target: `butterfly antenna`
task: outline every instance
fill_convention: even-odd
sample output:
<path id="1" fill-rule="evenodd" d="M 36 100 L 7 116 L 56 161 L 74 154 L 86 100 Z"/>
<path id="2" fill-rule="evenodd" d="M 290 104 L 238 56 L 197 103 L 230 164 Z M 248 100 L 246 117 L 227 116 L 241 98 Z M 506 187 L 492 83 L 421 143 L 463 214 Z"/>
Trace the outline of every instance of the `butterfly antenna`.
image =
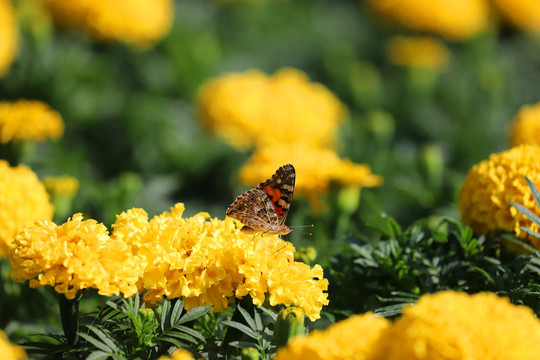
<path id="1" fill-rule="evenodd" d="M 308 225 L 301 225 L 293 226 L 289 226 L 289 228 L 301 228 L 314 227 L 314 225 L 312 224 Z M 302 232 L 303 234 L 308 236 L 312 236 L 314 234 L 310 233 Z"/>

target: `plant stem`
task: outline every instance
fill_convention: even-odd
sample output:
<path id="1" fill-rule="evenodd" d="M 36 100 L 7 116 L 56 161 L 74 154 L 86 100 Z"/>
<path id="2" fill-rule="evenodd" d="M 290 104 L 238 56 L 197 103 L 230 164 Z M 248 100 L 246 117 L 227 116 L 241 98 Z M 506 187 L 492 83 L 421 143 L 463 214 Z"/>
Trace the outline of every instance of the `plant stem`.
<path id="1" fill-rule="evenodd" d="M 59 305 L 61 320 L 64 333 L 67 343 L 70 347 L 74 347 L 78 345 L 79 341 L 78 331 L 79 329 L 79 302 L 82 297 L 82 293 L 78 293 L 74 299 L 67 299 L 64 294 L 54 292 Z"/>

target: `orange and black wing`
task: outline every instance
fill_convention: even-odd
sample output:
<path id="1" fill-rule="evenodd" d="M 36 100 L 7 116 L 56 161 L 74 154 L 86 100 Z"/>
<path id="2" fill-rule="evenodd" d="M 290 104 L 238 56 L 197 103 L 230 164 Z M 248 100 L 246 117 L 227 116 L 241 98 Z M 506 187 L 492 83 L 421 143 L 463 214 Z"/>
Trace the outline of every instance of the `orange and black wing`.
<path id="1" fill-rule="evenodd" d="M 263 182 L 256 187 L 265 192 L 271 203 L 278 217 L 280 225 L 284 224 L 293 196 L 295 184 L 295 178 L 296 176 L 294 167 L 290 164 L 286 164 L 278 169 L 271 178 Z"/>

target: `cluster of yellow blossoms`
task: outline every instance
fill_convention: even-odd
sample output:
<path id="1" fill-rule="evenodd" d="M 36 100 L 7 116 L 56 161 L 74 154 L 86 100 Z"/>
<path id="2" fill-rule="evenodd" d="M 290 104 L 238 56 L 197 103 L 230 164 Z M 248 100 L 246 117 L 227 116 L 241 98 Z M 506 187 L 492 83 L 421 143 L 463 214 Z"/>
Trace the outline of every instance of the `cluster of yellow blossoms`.
<path id="1" fill-rule="evenodd" d="M 8 0 L 0 0 L 0 77 L 6 72 L 13 60 L 17 51 L 18 36 L 17 31 L 17 23 L 15 13 L 10 1 Z"/>
<path id="2" fill-rule="evenodd" d="M 12 241 L 17 233 L 36 221 L 41 219 L 50 220 L 53 214 L 53 208 L 49 200 L 49 196 L 46 191 L 44 186 L 39 180 L 34 172 L 27 167 L 23 165 L 16 167 L 10 167 L 8 163 L 4 160 L 0 160 L 0 201 L 1 205 L 0 210 L 0 256 L 6 256 L 12 246 Z"/>
<path id="3" fill-rule="evenodd" d="M 240 172 L 240 181 L 246 185 L 255 186 L 284 164 L 291 163 L 296 167 L 298 182 L 295 189 L 301 193 L 312 195 L 327 191 L 331 182 L 336 181 L 342 184 L 359 187 L 378 186 L 382 184 L 382 178 L 372 174 L 368 166 L 354 163 L 349 160 L 339 158 L 334 149 L 336 145 L 338 128 L 346 114 L 345 106 L 324 86 L 310 82 L 305 73 L 294 69 L 282 69 L 272 76 L 268 76 L 256 70 L 225 75 L 209 82 L 202 87 L 198 99 L 199 116 L 208 129 L 221 136 L 233 146 L 241 150 L 254 149 L 254 153 Z"/>
<path id="4" fill-rule="evenodd" d="M 486 233 L 504 231 L 515 231 L 516 235 L 525 239 L 529 236 L 518 227 L 526 227 L 539 232 L 540 228 L 509 204 L 509 202 L 520 204 L 532 211 L 537 213 L 537 206 L 525 180 L 527 176 L 534 184 L 540 184 L 540 146 L 534 145 L 522 145 L 500 153 L 491 155 L 488 160 L 483 161 L 476 165 L 470 170 L 460 191 L 458 204 L 463 222 L 468 225 L 477 233 Z M 540 239 L 530 238 L 529 240 L 533 246 L 540 249 Z"/>
<path id="5" fill-rule="evenodd" d="M 526 105 L 522 106 L 518 113 L 514 118 L 511 125 L 509 133 L 509 138 L 511 146 L 516 146 L 524 144 L 533 144 L 540 145 L 540 103 L 532 105 Z"/>
<path id="6" fill-rule="evenodd" d="M 540 4 L 535 0 L 491 0 L 491 2 L 502 16 L 507 20 L 516 26 L 527 31 L 536 32 L 540 32 Z"/>
<path id="7" fill-rule="evenodd" d="M 293 338 L 286 347 L 279 349 L 275 360 L 313 359 L 338 360 L 358 359 L 371 360 L 421 360 L 430 359 L 463 360 L 469 359 L 530 360 L 537 359 L 540 352 L 540 322 L 529 307 L 512 305 L 507 298 L 501 298 L 492 293 L 482 293 L 471 295 L 459 292 L 446 291 L 422 296 L 416 304 L 404 308 L 401 318 L 393 323 L 370 313 L 355 316 L 334 325 L 323 331 L 314 331 L 307 336 Z"/>
<path id="8" fill-rule="evenodd" d="M 125 0 L 105 1 L 83 0 L 44 0 L 55 21 L 64 26 L 79 29 L 83 31 L 96 40 L 117 41 L 128 43 L 143 48 L 153 45 L 168 33 L 172 24 L 174 12 L 174 0 Z"/>
<path id="9" fill-rule="evenodd" d="M 166 356 L 162 356 L 157 359 L 158 360 L 192 360 L 194 359 L 192 354 L 188 351 L 184 349 L 180 349 L 173 352 L 170 357 Z"/>
<path id="10" fill-rule="evenodd" d="M 6 143 L 12 141 L 31 140 L 42 141 L 48 138 L 58 138 L 62 136 L 64 129 L 64 125 L 60 114 L 52 109 L 46 104 L 39 101 L 20 100 L 15 102 L 0 102 L 0 143 Z"/>
<path id="11" fill-rule="evenodd" d="M 398 65 L 411 67 L 435 69 L 439 69 L 443 67 L 448 63 L 450 55 L 447 47 L 438 39 L 434 37 L 415 37 L 395 36 L 388 41 L 386 45 L 386 52 L 388 60 L 392 63 Z"/>
<path id="12" fill-rule="evenodd" d="M 31 279 L 30 286 L 35 287 L 50 285 L 71 300 L 80 289 L 95 288 L 103 295 L 122 294 L 129 296 L 136 292 L 147 290 L 144 294 L 145 301 L 151 304 L 161 300 L 164 295 L 170 299 L 181 297 L 185 302 L 185 308 L 190 309 L 204 305 L 214 305 L 213 311 L 218 312 L 225 310 L 234 299 L 250 295 L 255 305 L 262 305 L 266 298 L 272 306 L 279 304 L 289 305 L 294 304 L 303 310 L 310 319 L 314 320 L 318 318 L 323 305 L 328 303 L 326 291 L 328 283 L 319 264 L 313 267 L 293 261 L 294 247 L 276 236 L 262 235 L 253 236 L 240 231 L 233 219 L 209 219 L 209 214 L 201 213 L 189 218 L 183 218 L 184 204 L 177 204 L 172 210 L 150 220 L 143 209 L 132 209 L 119 215 L 110 236 L 104 226 L 93 220 L 83 221 L 81 214 L 74 215 L 73 219 L 59 226 L 49 221 L 39 221 L 17 235 L 10 259 L 17 280 Z"/>

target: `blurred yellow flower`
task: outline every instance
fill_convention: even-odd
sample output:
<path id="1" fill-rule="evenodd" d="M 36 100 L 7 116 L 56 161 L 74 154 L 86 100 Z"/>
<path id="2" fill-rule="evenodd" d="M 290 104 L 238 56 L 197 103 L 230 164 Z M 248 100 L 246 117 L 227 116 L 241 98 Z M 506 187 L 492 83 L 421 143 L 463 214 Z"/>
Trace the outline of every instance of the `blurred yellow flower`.
<path id="1" fill-rule="evenodd" d="M 8 339 L 4 332 L 0 329 L 0 358 L 4 360 L 22 360 L 27 358 L 26 353 L 22 347 L 15 345 L 11 344 Z"/>
<path id="2" fill-rule="evenodd" d="M 69 176 L 58 176 L 54 177 L 50 176 L 44 178 L 44 184 L 46 189 L 50 194 L 70 196 L 77 192 L 79 187 L 79 183 L 77 179 L 73 177 Z"/>
<path id="3" fill-rule="evenodd" d="M 328 304 L 327 293 L 328 281 L 323 278 L 323 270 L 318 264 L 312 268 L 302 263 L 293 262 L 294 247 L 290 243 L 280 240 L 277 236 L 261 235 L 253 236 L 240 231 L 240 225 L 228 217 L 223 221 L 216 218 L 211 219 L 207 213 L 201 213 L 189 218 L 183 218 L 184 204 L 177 204 L 170 213 L 166 212 L 148 222 L 146 213 L 140 209 L 133 209 L 118 215 L 111 238 L 122 238 L 128 243 L 132 243 L 139 256 L 146 258 L 148 264 L 142 278 L 141 289 L 146 289 L 144 300 L 151 304 L 161 300 L 164 294 L 170 299 L 181 297 L 187 310 L 204 305 L 214 305 L 213 311 L 220 312 L 229 308 L 229 303 L 235 299 L 250 295 L 255 305 L 261 306 L 267 297 L 271 306 L 279 304 L 289 305 L 294 304 L 303 310 L 310 319 L 314 320 L 318 318 L 323 305 Z"/>
<path id="4" fill-rule="evenodd" d="M 254 187 L 264 180 L 280 166 L 286 163 L 290 163 L 294 165 L 297 174 L 296 179 L 295 192 L 306 195 L 312 200 L 317 194 L 327 192 L 332 181 L 344 186 L 361 188 L 366 187 L 373 187 L 382 185 L 383 181 L 382 177 L 371 173 L 370 169 L 367 165 L 354 163 L 347 159 L 342 159 L 332 150 L 309 146 L 299 143 L 281 144 L 270 147 L 259 148 L 239 171 L 239 181 L 246 185 Z"/>
<path id="5" fill-rule="evenodd" d="M 8 163 L 4 160 L 0 160 L 0 252 L 0 256 L 7 256 L 14 238 L 17 233 L 37 220 L 41 219 L 48 220 L 52 219 L 53 208 L 49 201 L 49 197 L 43 185 L 32 170 L 23 165 L 16 167 L 10 167 Z"/>
<path id="6" fill-rule="evenodd" d="M 455 0 L 451 1 L 441 0 L 366 0 L 369 6 L 374 10 L 376 14 L 394 21 L 404 26 L 417 30 L 436 33 L 451 39 L 462 40 L 475 36 L 487 26 L 489 15 L 489 7 L 486 0 Z"/>
<path id="7" fill-rule="evenodd" d="M 449 61 L 450 55 L 448 50 L 444 43 L 434 37 L 415 37 L 395 36 L 388 41 L 386 45 L 386 53 L 389 60 L 393 64 L 411 67 L 415 67 L 437 69 L 444 67 Z"/>
<path id="8" fill-rule="evenodd" d="M 527 31 L 538 32 L 540 31 L 540 3 L 536 0 L 490 0 L 494 5 L 502 16 L 511 23 Z"/>
<path id="9" fill-rule="evenodd" d="M 310 82 L 306 74 L 298 70 L 287 68 L 279 71 L 272 76 L 268 76 L 257 70 L 228 74 L 208 82 L 201 88 L 198 98 L 198 108 L 199 116 L 208 129 L 222 137 L 233 146 L 240 149 L 295 142 L 302 142 L 324 147 L 333 146 L 336 140 L 336 132 L 341 121 L 347 113 L 344 105 L 323 85 Z"/>
<path id="10" fill-rule="evenodd" d="M 526 360 L 538 359 L 540 352 L 540 322 L 529 307 L 512 305 L 508 299 L 499 297 L 493 293 L 480 293 L 473 295 L 459 292 L 445 291 L 434 294 L 423 295 L 416 304 L 405 307 L 401 318 L 387 331 L 383 335 L 378 345 L 378 355 L 370 358 L 372 360 L 415 360 L 436 359 L 467 360 L 473 359 Z"/>
<path id="11" fill-rule="evenodd" d="M 30 287 L 35 288 L 47 285 L 53 286 L 56 292 L 65 294 L 67 299 L 73 299 L 79 290 L 90 288 L 96 288 L 99 294 L 106 296 L 117 295 L 121 292 L 126 298 L 138 292 L 136 284 L 146 263 L 132 254 L 130 244 L 108 236 L 107 228 L 102 224 L 92 219 L 83 221 L 82 214 L 78 213 L 62 225 L 58 226 L 51 221 L 41 220 L 26 228 L 15 237 L 14 246 L 10 253 L 10 260 L 17 282 L 30 278 Z"/>
<path id="12" fill-rule="evenodd" d="M 79 29 L 85 32 L 93 38 L 102 41 L 119 41 L 143 48 L 151 46 L 165 36 L 170 30 L 174 14 L 174 0 L 125 0 L 105 1 L 83 0 L 46 0 L 46 5 L 51 12 L 56 22 L 64 26 Z"/>
<path id="13" fill-rule="evenodd" d="M 184 349 L 178 349 L 173 352 L 170 356 L 161 356 L 156 360 L 192 360 L 194 359 L 192 354 L 188 351 Z"/>
<path id="14" fill-rule="evenodd" d="M 7 71 L 15 56 L 17 51 L 18 36 L 17 31 L 17 22 L 14 10 L 11 4 L 10 0 L 0 0 L 0 76 L 4 75 Z"/>
<path id="15" fill-rule="evenodd" d="M 522 106 L 518 113 L 513 120 L 510 128 L 509 135 L 511 146 L 517 146 L 523 144 L 533 144 L 540 145 L 540 103 L 529 105 Z"/>
<path id="16" fill-rule="evenodd" d="M 274 360 L 301 360 L 305 359 L 316 360 L 339 360 L 368 359 L 374 344 L 386 330 L 390 327 L 391 323 L 383 317 L 375 316 L 372 312 L 360 315 L 356 315 L 332 325 L 325 330 L 316 330 L 305 336 L 297 336 L 290 340 L 287 346 L 278 349 L 277 353 Z"/>
<path id="17" fill-rule="evenodd" d="M 509 201 L 521 204 L 539 216 L 540 213 L 525 179 L 526 176 L 538 186 L 540 185 L 540 147 L 535 145 L 521 145 L 501 153 L 493 154 L 486 160 L 476 165 L 470 170 L 460 191 L 458 204 L 463 222 L 468 225 L 477 233 L 485 233 L 503 231 L 515 231 L 517 236 L 527 239 L 528 235 L 518 227 L 526 227 L 538 232 L 540 228 L 510 205 Z M 535 248 L 540 249 L 540 240 L 532 237 L 528 239 Z"/>
<path id="18" fill-rule="evenodd" d="M 15 102 L 0 102 L 0 143 L 7 143 L 11 141 L 30 140 L 42 141 L 48 138 L 58 138 L 62 136 L 64 129 L 64 125 L 60 114 L 52 109 L 46 104 L 39 101 L 20 100 Z"/>

